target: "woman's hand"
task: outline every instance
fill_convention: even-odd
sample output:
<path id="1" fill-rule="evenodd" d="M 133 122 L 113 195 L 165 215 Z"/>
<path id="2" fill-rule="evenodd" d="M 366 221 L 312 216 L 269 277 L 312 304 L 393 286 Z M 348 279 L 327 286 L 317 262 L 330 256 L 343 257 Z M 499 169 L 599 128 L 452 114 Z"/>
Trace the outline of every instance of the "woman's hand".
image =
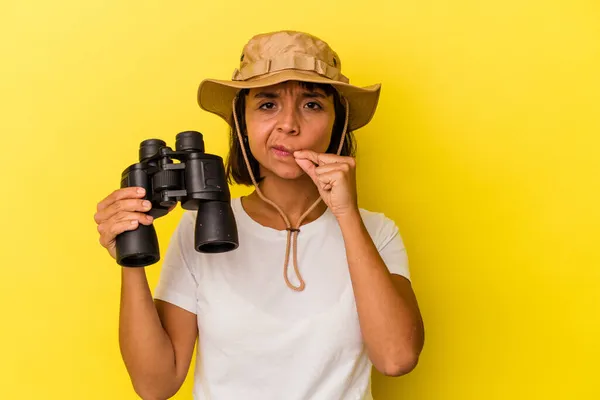
<path id="1" fill-rule="evenodd" d="M 358 214 L 358 208 L 355 171 L 356 164 L 354 158 L 325 153 L 318 153 L 308 150 L 294 152 L 294 156 L 297 164 L 310 176 L 317 187 L 323 200 L 338 220 L 344 217 Z"/>
<path id="2" fill-rule="evenodd" d="M 126 231 L 134 230 L 138 228 L 139 224 L 147 225 L 151 225 L 153 221 L 152 217 L 146 213 L 151 209 L 152 205 L 150 201 L 144 200 L 145 194 L 145 188 L 130 187 L 115 190 L 97 204 L 97 211 L 94 215 L 94 219 L 97 225 L 97 229 L 100 236 L 99 240 L 101 245 L 107 249 L 111 257 L 116 259 L 116 236 Z M 168 211 L 172 211 L 176 205 L 173 205 Z"/>
<path id="3" fill-rule="evenodd" d="M 97 211 L 94 216 L 100 236 L 100 244 L 107 249 L 111 257 L 116 258 L 116 236 L 126 231 L 137 229 L 139 224 L 148 225 L 152 224 L 152 217 L 144 213 L 150 210 L 151 206 L 150 201 L 144 201 L 145 191 L 143 188 L 129 187 L 116 190 L 97 204 Z"/>

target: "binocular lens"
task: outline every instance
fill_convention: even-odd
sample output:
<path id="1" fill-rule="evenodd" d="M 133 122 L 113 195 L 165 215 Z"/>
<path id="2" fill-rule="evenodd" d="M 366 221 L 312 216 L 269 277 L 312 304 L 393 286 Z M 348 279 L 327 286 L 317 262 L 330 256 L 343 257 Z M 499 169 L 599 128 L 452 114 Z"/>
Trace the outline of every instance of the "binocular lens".
<path id="1" fill-rule="evenodd" d="M 158 262 L 160 258 L 159 249 L 159 244 L 154 225 L 145 225 L 139 224 L 136 230 L 123 232 L 116 237 L 116 259 L 119 265 L 130 267 L 144 267 Z"/>
<path id="2" fill-rule="evenodd" d="M 207 243 L 199 246 L 198 251 L 202 253 L 221 253 L 230 251 L 236 249 L 237 247 L 236 243 L 226 242 L 213 242 L 211 243 Z"/>
<path id="3" fill-rule="evenodd" d="M 220 253 L 235 250 L 238 246 L 238 236 L 237 227 L 233 211 L 229 202 L 217 201 L 208 201 L 206 202 L 200 202 L 198 206 L 195 229 L 195 247 L 198 252 L 205 253 Z"/>
<path id="4" fill-rule="evenodd" d="M 154 264 L 159 261 L 155 257 L 148 255 L 132 255 L 130 256 L 121 258 L 119 264 L 130 267 L 142 267 Z"/>

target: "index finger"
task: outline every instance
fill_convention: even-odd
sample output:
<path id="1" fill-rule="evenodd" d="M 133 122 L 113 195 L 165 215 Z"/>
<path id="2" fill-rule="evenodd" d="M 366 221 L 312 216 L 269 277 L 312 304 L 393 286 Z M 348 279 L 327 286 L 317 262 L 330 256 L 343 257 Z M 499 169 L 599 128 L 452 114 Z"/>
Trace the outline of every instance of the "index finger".
<path id="1" fill-rule="evenodd" d="M 309 150 L 304 150 L 302 151 L 298 151 L 294 153 L 294 156 L 308 159 L 317 165 L 321 165 L 333 163 L 346 163 L 350 162 L 349 157 L 340 156 L 335 154 L 325 153 L 317 153 L 313 151 Z"/>
<path id="2" fill-rule="evenodd" d="M 108 196 L 97 204 L 97 211 L 101 211 L 117 201 L 128 198 L 139 198 L 145 196 L 145 189 L 141 187 L 128 187 L 115 190 Z"/>
<path id="3" fill-rule="evenodd" d="M 295 151 L 293 154 L 295 158 L 299 158 L 306 159 L 312 162 L 317 165 L 319 165 L 319 157 L 317 153 L 311 150 L 298 150 L 300 151 Z"/>

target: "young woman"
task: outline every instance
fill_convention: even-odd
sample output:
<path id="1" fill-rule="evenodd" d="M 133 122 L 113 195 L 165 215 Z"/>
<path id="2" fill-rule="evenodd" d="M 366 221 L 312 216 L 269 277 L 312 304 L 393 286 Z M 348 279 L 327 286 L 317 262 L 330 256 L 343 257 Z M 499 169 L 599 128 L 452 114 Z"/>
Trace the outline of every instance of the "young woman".
<path id="1" fill-rule="evenodd" d="M 384 215 L 357 207 L 353 131 L 367 124 L 375 113 L 381 85 L 364 88 L 353 86 L 341 72 L 341 60 L 326 42 L 304 32 L 282 31 L 254 36 L 245 46 L 232 81 L 206 80 L 199 85 L 198 100 L 200 107 L 225 119 L 231 126 L 231 147 L 226 166 L 230 181 L 256 187 L 252 194 L 231 201 L 239 232 L 239 248 L 222 254 L 200 254 L 193 249 L 195 212 L 185 211 L 165 254 L 160 279 L 153 298 L 143 268 L 123 268 L 120 325 L 120 340 L 122 355 L 136 392 L 144 399 L 165 399 L 174 395 L 185 381 L 197 339 L 194 398 L 219 400 L 242 399 L 278 400 L 337 399 L 371 399 L 370 379 L 372 366 L 387 376 L 400 376 L 415 368 L 424 342 L 424 328 L 416 299 L 411 286 L 406 251 L 396 224 Z M 152 222 L 145 213 L 150 209 L 136 188 L 118 189 L 100 202 L 95 216 L 102 244 L 115 258 L 115 237 L 120 233 Z"/>

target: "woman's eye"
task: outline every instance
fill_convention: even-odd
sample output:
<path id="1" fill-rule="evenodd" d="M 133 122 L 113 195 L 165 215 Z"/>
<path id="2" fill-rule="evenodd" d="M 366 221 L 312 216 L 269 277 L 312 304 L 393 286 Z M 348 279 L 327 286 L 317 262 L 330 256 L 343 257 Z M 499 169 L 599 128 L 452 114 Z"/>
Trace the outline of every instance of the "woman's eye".
<path id="1" fill-rule="evenodd" d="M 310 102 L 306 104 L 307 107 L 311 109 L 317 110 L 322 108 L 320 104 L 316 102 Z"/>
<path id="2" fill-rule="evenodd" d="M 268 103 L 264 103 L 258 108 L 267 110 L 268 109 L 272 109 L 275 105 L 275 104 L 271 102 L 266 102 Z"/>

